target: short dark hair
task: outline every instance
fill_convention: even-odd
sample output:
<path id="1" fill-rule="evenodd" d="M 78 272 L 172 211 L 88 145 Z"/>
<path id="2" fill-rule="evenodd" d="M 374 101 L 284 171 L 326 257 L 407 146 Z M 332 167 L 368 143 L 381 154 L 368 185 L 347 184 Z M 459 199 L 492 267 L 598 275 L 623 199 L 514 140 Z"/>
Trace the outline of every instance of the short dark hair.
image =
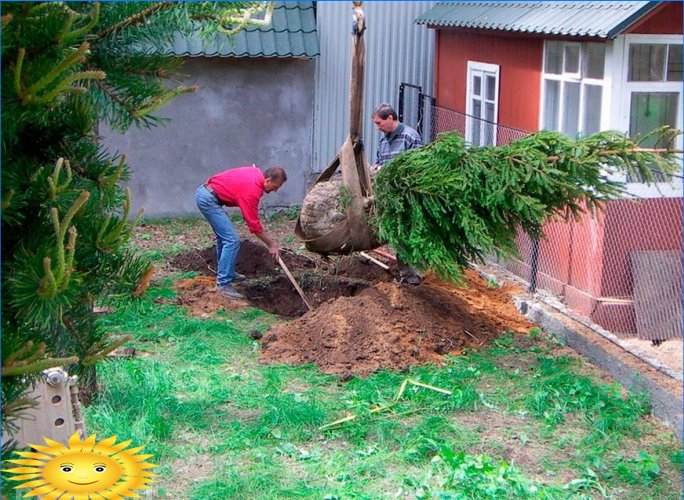
<path id="1" fill-rule="evenodd" d="M 386 103 L 381 103 L 383 104 L 378 105 L 373 112 L 372 116 L 378 116 L 384 120 L 391 116 L 394 120 L 398 120 L 398 116 L 394 108 L 390 104 Z"/>
<path id="2" fill-rule="evenodd" d="M 264 173 L 264 177 L 269 179 L 273 182 L 279 182 L 284 183 L 287 179 L 287 175 L 285 171 L 282 167 L 269 167 Z"/>

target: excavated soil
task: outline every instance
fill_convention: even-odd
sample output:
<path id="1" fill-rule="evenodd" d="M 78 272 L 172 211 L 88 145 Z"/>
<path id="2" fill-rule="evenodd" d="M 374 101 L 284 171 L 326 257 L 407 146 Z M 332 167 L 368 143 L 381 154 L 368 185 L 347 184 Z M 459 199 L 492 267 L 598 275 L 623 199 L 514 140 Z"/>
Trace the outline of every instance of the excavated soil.
<path id="1" fill-rule="evenodd" d="M 391 267 L 389 272 L 357 256 L 349 256 L 334 262 L 326 262 L 290 252 L 281 253 L 283 259 L 304 292 L 313 310 L 308 309 L 284 273 L 269 255 L 265 247 L 247 240 L 243 242 L 236 266 L 237 271 L 246 275 L 247 281 L 235 285 L 247 299 L 243 301 L 227 299 L 214 290 L 215 249 L 210 248 L 177 256 L 171 263 L 177 270 L 198 272 L 200 277 L 177 281 L 178 302 L 195 315 L 210 315 L 221 309 L 237 309 L 251 305 L 284 317 L 262 339 L 261 360 L 265 363 L 303 364 L 314 363 L 327 373 L 340 375 L 345 378 L 355 375 L 363 376 L 381 369 L 404 369 L 417 364 L 442 362 L 446 354 L 458 355 L 463 349 L 484 346 L 505 331 L 526 332 L 533 326 L 518 313 L 510 297 L 519 290 L 510 285 L 494 289 L 475 271 L 467 270 L 467 288 L 461 288 L 428 275 L 422 286 L 403 286 L 396 282 L 396 264 L 390 260 L 382 260 Z"/>

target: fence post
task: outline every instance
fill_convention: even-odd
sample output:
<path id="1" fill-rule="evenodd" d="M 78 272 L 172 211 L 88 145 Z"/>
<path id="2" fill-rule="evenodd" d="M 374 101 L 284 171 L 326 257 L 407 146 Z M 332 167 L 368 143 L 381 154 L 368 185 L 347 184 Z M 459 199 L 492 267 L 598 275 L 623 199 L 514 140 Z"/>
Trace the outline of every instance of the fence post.
<path id="1" fill-rule="evenodd" d="M 421 87 L 418 94 L 418 114 L 417 118 L 418 132 L 423 139 L 425 137 L 424 132 L 424 124 L 423 120 L 424 112 L 424 95 L 422 92 L 422 87 Z"/>
<path id="2" fill-rule="evenodd" d="M 532 244 L 531 263 L 530 275 L 528 292 L 532 293 L 536 293 L 538 273 L 539 253 L 539 241 L 540 229 L 538 225 L 535 225 L 535 229 L 528 233 L 531 239 Z"/>
<path id="3" fill-rule="evenodd" d="M 430 105 L 430 112 L 431 114 L 429 122 L 429 128 L 430 126 L 428 142 L 425 143 L 434 141 L 436 137 L 436 124 L 435 113 L 434 111 L 436 107 L 436 98 L 432 96 L 425 96 L 429 99 Z M 425 136 L 424 139 L 425 141 Z"/>
<path id="4" fill-rule="evenodd" d="M 398 120 L 403 123 L 404 113 L 404 102 L 405 84 L 401 83 L 399 87 L 398 111 Z"/>

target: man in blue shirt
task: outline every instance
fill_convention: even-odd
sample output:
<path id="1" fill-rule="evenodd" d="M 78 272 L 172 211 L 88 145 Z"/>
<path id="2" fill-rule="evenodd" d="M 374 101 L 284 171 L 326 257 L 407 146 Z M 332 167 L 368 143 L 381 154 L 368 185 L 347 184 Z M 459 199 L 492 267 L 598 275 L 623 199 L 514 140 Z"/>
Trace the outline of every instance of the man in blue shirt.
<path id="1" fill-rule="evenodd" d="M 371 166 L 371 172 L 377 172 L 388 162 L 401 152 L 411 149 L 421 147 L 424 143 L 416 130 L 398 121 L 398 116 L 395 110 L 387 103 L 382 103 L 374 109 L 372 117 L 377 129 L 385 134 L 380 141 L 377 152 L 375 165 Z M 420 285 L 422 281 L 422 276 L 420 272 L 397 258 L 400 274 L 400 283 L 407 283 L 413 285 Z"/>
<path id="2" fill-rule="evenodd" d="M 417 131 L 410 127 L 398 121 L 398 116 L 395 110 L 387 103 L 382 103 L 374 111 L 372 117 L 377 129 L 385 134 L 380 141 L 377 152 L 375 170 L 378 170 L 398 154 L 406 150 L 422 147 L 423 143 L 421 138 Z"/>

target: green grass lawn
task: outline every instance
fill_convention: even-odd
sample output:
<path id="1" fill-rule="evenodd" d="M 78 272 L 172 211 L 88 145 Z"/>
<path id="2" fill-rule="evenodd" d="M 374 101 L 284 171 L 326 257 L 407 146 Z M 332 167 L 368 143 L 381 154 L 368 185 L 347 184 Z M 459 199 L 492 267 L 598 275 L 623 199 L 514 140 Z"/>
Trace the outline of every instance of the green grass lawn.
<path id="1" fill-rule="evenodd" d="M 444 367 L 422 366 L 405 373 L 381 372 L 367 378 L 341 382 L 311 366 L 269 366 L 258 363 L 259 344 L 248 335 L 255 330 L 264 331 L 278 319 L 257 309 L 223 312 L 210 319 L 193 318 L 173 302 L 172 276 L 157 283 L 142 300 L 116 302 L 114 312 L 101 318 L 111 332 L 133 334 L 137 358 L 114 359 L 98 366 L 98 376 L 102 391 L 94 403 L 85 410 L 89 433 L 96 432 L 100 438 L 115 435 L 145 446 L 160 475 L 153 487 L 158 497 L 178 499 L 365 498 L 603 498 L 682 498 L 682 444 L 649 414 L 648 400 L 610 383 L 544 333 L 534 329 L 526 336 L 503 334 L 493 346 L 448 359 Z M 373 408 L 393 402 L 406 377 L 450 391 L 452 395 L 409 384 L 396 405 L 374 413 Z M 319 427 L 350 414 L 356 418 L 323 431 Z"/>

